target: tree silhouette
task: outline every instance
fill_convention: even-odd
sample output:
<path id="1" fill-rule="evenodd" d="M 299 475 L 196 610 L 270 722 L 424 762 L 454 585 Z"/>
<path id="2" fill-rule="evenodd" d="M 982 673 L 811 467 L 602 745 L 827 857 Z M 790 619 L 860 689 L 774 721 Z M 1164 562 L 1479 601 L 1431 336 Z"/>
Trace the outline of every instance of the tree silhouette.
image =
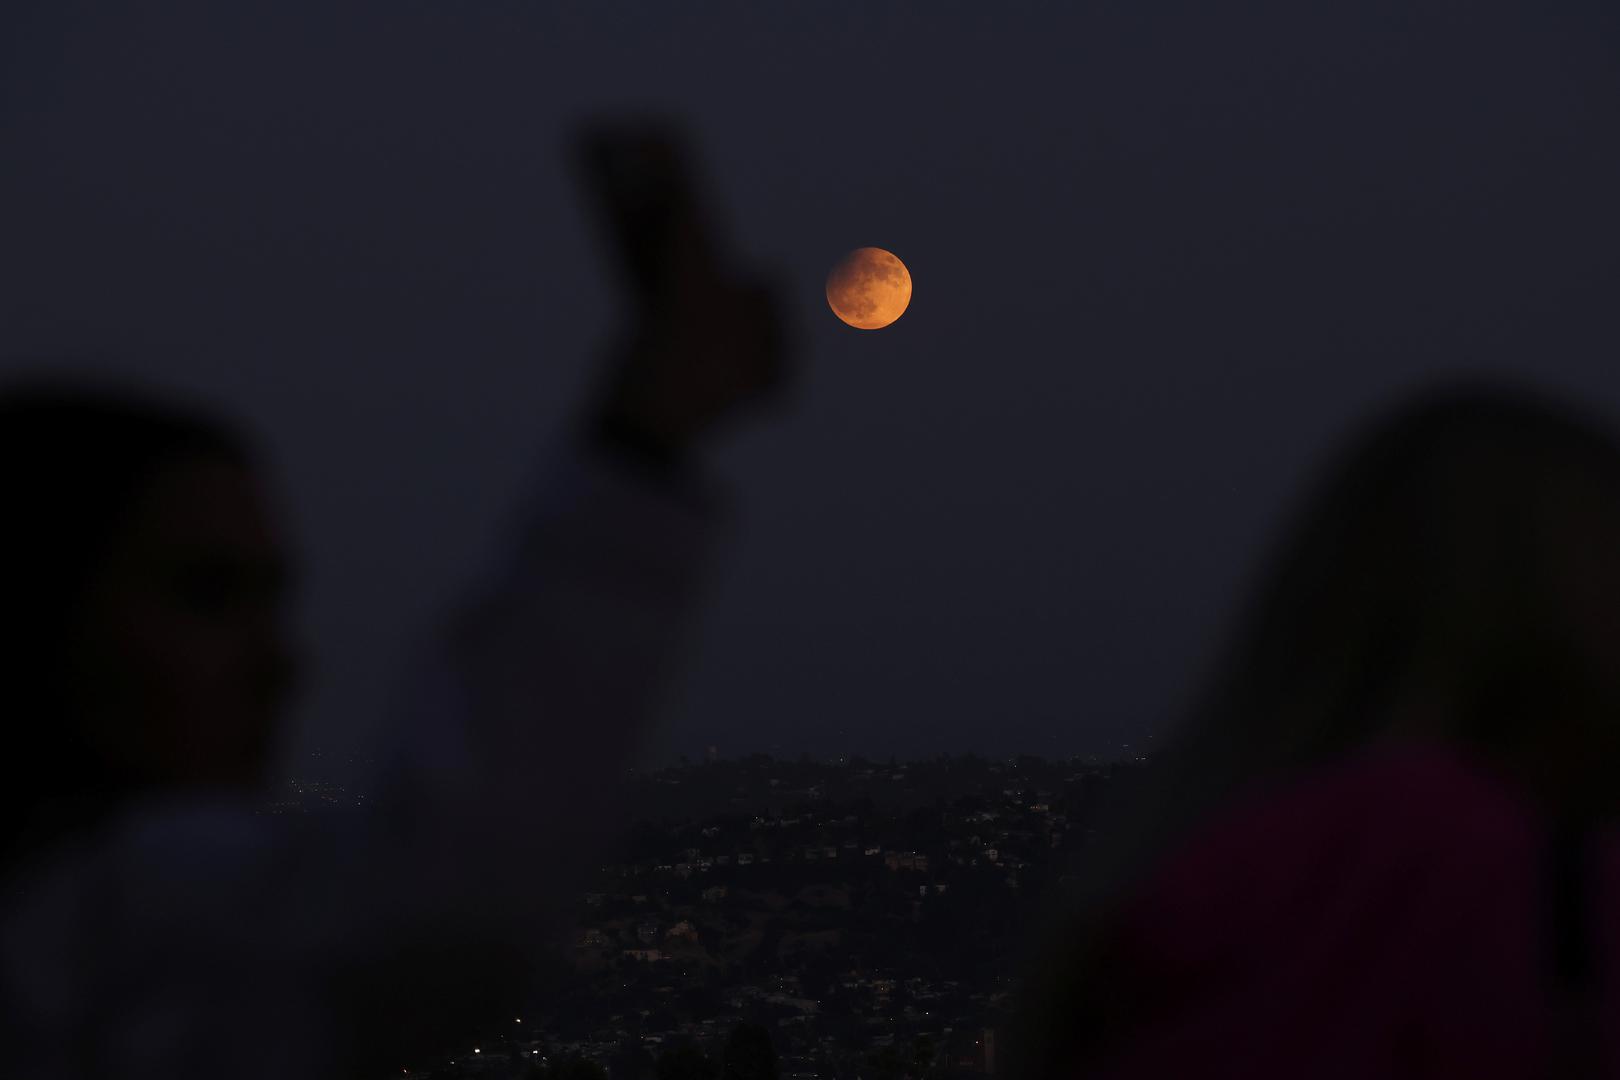
<path id="1" fill-rule="evenodd" d="M 608 1080 L 608 1073 L 603 1067 L 594 1062 L 582 1057 L 569 1057 L 551 1063 L 545 1074 L 547 1080 Z"/>
<path id="2" fill-rule="evenodd" d="M 608 1074 L 616 1080 L 653 1080 L 657 1064 L 648 1052 L 636 1046 L 621 1046 L 620 1050 L 612 1056 L 609 1063 Z"/>
<path id="3" fill-rule="evenodd" d="M 914 1039 L 911 1067 L 911 1076 L 919 1078 L 932 1076 L 937 1058 L 937 1049 L 932 1038 L 925 1034 L 921 1034 Z"/>
<path id="4" fill-rule="evenodd" d="M 892 1045 L 885 1045 L 872 1052 L 867 1059 L 867 1066 L 872 1076 L 879 1080 L 901 1080 L 906 1068 L 906 1063 L 897 1049 Z"/>
<path id="5" fill-rule="evenodd" d="M 719 1070 L 715 1063 L 696 1046 L 685 1045 L 663 1051 L 658 1057 L 655 1070 L 656 1080 L 718 1080 Z"/>
<path id="6" fill-rule="evenodd" d="M 726 1043 L 720 1080 L 778 1080 L 779 1068 L 777 1056 L 768 1030 L 760 1025 L 743 1022 L 734 1027 Z"/>

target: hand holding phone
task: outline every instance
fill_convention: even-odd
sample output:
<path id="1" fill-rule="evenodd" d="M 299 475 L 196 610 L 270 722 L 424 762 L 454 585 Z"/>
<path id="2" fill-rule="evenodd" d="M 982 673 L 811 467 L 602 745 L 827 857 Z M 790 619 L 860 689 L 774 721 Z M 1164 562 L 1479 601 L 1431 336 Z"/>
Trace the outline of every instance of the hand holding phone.
<path id="1" fill-rule="evenodd" d="M 597 424 L 616 437 L 663 457 L 676 456 L 735 412 L 762 399 L 779 384 L 784 364 L 784 336 L 775 289 L 738 273 L 700 197 L 683 141 L 672 126 L 644 120 L 589 126 L 578 142 L 582 173 L 636 299 L 617 364 L 603 396 Z"/>
<path id="2" fill-rule="evenodd" d="M 600 212 L 632 288 L 642 303 L 652 303 L 675 286 L 674 277 L 697 270 L 715 273 L 723 258 L 713 225 L 701 204 L 684 145 L 672 126 L 643 120 L 598 125 L 587 129 L 580 140 L 580 160 L 584 181 Z"/>

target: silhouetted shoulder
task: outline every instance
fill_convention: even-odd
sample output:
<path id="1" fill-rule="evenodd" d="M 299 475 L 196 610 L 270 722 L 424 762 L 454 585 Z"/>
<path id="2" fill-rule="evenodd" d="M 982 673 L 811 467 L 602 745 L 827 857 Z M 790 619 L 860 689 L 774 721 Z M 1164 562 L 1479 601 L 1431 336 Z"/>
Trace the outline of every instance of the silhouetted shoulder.
<path id="1" fill-rule="evenodd" d="M 1529 803 L 1509 786 L 1443 745 L 1413 742 L 1378 747 L 1245 798 L 1188 837 L 1118 910 L 1107 934 L 1107 968 L 1130 1003 L 1130 1032 L 1119 1032 L 1119 1075 L 1161 1075 L 1211 1054 L 1246 1054 L 1314 1076 L 1321 1052 L 1354 1029 L 1362 1043 L 1350 1054 L 1368 1069 L 1353 1075 L 1398 1075 L 1407 1042 L 1486 1047 L 1483 1063 L 1529 1059 L 1545 1027 L 1539 983 L 1538 836 Z M 1497 1033 L 1476 1043 L 1467 1032 L 1482 1021 Z"/>

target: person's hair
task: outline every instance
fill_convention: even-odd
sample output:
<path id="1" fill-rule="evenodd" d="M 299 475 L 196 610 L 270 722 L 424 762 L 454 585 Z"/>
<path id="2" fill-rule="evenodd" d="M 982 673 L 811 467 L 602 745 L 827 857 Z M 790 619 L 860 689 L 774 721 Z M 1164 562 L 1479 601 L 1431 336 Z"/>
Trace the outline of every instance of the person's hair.
<path id="1" fill-rule="evenodd" d="M 1063 1063 L 1042 1059 L 1056 1041 L 1074 1040 L 1099 932 L 1115 904 L 1209 813 L 1236 796 L 1383 740 L 1411 736 L 1443 739 L 1486 760 L 1502 761 L 1581 711 L 1602 707 L 1581 642 L 1557 594 L 1557 562 L 1590 513 L 1620 522 L 1620 449 L 1600 421 L 1552 398 L 1510 387 L 1469 383 L 1427 390 L 1382 417 L 1338 454 L 1268 558 L 1248 609 L 1181 728 L 1146 767 L 1142 788 L 1098 828 L 1102 838 L 1062 919 L 1064 944 L 1048 941 L 1034 978 L 1022 1073 L 1056 1071 Z"/>
<path id="2" fill-rule="evenodd" d="M 1590 673 L 1558 590 L 1558 566 L 1588 514 L 1620 522 L 1620 448 L 1599 421 L 1546 396 L 1500 386 L 1464 385 L 1427 390 L 1373 425 L 1338 456 L 1271 557 L 1244 621 L 1162 764 L 1184 809 L 1169 816 L 1182 819 L 1266 777 L 1291 772 L 1384 738 L 1415 734 L 1450 739 L 1493 756 L 1514 749 L 1554 711 L 1590 702 Z M 1405 708 L 1420 695 L 1445 707 L 1424 713 Z"/>
<path id="3" fill-rule="evenodd" d="M 197 457 L 223 459 L 246 466 L 252 461 L 248 445 L 232 428 L 196 409 L 127 389 L 36 379 L 0 388 L 0 606 L 0 712 L 7 743 L 0 771 L 0 879 L 35 848 L 66 831 L 92 823 L 123 797 L 127 783 L 114 762 L 100 761 L 90 752 L 69 705 L 67 651 L 91 581 L 108 552 L 109 543 L 155 473 L 166 464 Z"/>

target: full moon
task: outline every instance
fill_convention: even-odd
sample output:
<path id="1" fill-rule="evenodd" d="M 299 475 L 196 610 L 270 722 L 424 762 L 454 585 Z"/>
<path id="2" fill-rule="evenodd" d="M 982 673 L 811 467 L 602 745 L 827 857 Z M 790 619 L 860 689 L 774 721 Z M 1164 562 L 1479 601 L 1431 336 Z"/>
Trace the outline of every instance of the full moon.
<path id="1" fill-rule="evenodd" d="M 826 297 L 833 312 L 849 326 L 865 330 L 881 329 L 896 321 L 906 310 L 912 294 L 911 277 L 905 265 L 892 252 L 876 247 L 862 247 L 849 252 L 831 269 L 826 282 Z"/>

